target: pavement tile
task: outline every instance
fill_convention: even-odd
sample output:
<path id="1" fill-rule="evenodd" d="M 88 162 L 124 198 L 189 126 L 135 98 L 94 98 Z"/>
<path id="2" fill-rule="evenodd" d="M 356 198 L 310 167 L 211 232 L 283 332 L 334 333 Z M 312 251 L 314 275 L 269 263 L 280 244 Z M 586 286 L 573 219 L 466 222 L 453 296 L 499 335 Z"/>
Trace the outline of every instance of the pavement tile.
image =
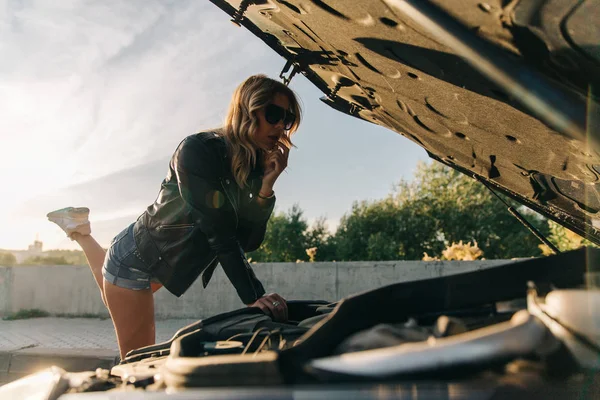
<path id="1" fill-rule="evenodd" d="M 32 373 L 51 366 L 56 366 L 70 372 L 76 372 L 94 370 L 97 368 L 103 368 L 107 369 L 112 367 L 118 352 L 104 349 L 55 349 L 47 348 L 45 349 L 30 349 L 18 351 L 12 354 L 10 369 L 10 374 Z"/>
<path id="2" fill-rule="evenodd" d="M 9 383 L 22 377 L 26 375 L 27 374 L 13 374 L 2 372 L 0 372 L 0 386 Z"/>
<path id="3" fill-rule="evenodd" d="M 57 366 L 71 372 L 95 370 L 97 368 L 110 368 L 114 363 L 115 358 L 118 354 L 118 347 L 112 321 L 108 319 L 66 318 L 37 318 L 25 320 L 9 321 L 0 320 L 0 386 L 24 376 L 53 365 Z M 196 319 L 171 319 L 156 321 L 156 342 L 160 343 L 169 339 L 180 329 L 198 320 Z"/>
<path id="4" fill-rule="evenodd" d="M 7 373 L 9 369 L 11 357 L 11 353 L 5 352 L 0 352 L 0 373 Z"/>
<path id="5" fill-rule="evenodd" d="M 111 319 L 67 318 L 35 318 L 26 320 L 8 321 L 0 320 L 0 352 L 14 351 L 27 348 L 80 349 L 102 349 L 119 350 Z M 157 343 L 170 339 L 177 330 L 198 320 L 195 319 L 171 319 L 156 321 L 156 339 Z"/>

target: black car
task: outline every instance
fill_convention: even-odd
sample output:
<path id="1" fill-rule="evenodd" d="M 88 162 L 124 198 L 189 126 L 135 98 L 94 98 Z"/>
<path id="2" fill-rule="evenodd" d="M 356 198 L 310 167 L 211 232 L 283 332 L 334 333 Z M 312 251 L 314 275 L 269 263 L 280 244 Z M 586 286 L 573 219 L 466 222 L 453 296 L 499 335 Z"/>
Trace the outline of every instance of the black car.
<path id="1" fill-rule="evenodd" d="M 340 112 L 387 128 L 422 146 L 432 158 L 479 181 L 493 191 L 509 197 L 600 245 L 600 104 L 600 2 L 596 0 L 380 0 L 211 0 L 240 28 L 249 30 L 283 58 L 281 79 L 287 83 L 300 73 L 323 92 L 322 101 Z M 55 368 L 36 381 L 48 399 L 136 399 L 141 397 L 178 399 L 409 398 L 476 399 L 509 398 L 600 398 L 600 250 L 588 247 L 562 254 L 553 245 L 555 256 L 527 259 L 476 272 L 390 285 L 329 303 L 324 301 L 289 301 L 289 322 L 279 324 L 257 309 L 246 308 L 204 319 L 179 330 L 170 341 L 135 350 L 110 370 L 70 373 Z M 548 243 L 515 209 L 508 210 Z"/>

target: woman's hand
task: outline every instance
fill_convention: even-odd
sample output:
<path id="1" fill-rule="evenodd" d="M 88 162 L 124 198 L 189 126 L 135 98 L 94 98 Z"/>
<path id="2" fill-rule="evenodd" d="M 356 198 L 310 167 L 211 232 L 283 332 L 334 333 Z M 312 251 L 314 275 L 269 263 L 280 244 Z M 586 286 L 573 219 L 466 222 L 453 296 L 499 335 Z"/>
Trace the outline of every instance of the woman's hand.
<path id="1" fill-rule="evenodd" d="M 270 152 L 265 154 L 263 168 L 264 168 L 263 183 L 263 189 L 272 191 L 275 182 L 282 172 L 287 167 L 290 149 L 286 145 L 281 142 L 279 142 L 275 148 Z M 261 189 L 262 196 L 270 196 L 270 192 L 265 192 Z"/>
<path id="2" fill-rule="evenodd" d="M 279 295 L 275 293 L 271 293 L 260 298 L 255 302 L 247 306 L 250 307 L 259 307 L 262 311 L 271 315 L 275 321 L 280 322 L 284 322 L 288 320 L 288 310 L 286 301 Z"/>

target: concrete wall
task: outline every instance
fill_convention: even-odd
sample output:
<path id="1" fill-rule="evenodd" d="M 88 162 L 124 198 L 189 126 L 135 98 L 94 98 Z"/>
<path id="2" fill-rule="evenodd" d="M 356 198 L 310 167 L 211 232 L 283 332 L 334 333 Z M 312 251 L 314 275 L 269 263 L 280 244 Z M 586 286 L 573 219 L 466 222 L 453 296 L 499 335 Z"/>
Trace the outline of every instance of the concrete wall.
<path id="1" fill-rule="evenodd" d="M 394 283 L 448 275 L 493 267 L 509 262 L 508 259 L 466 262 L 450 261 L 425 262 L 414 261 L 293 263 L 254 264 L 253 268 L 268 292 L 275 291 L 287 299 L 304 299 L 333 301 L 352 294 Z M 40 309 L 53 313 L 83 314 L 87 313 L 109 315 L 101 300 L 100 293 L 88 266 L 28 266 L 0 267 L 0 314 L 5 315 L 23 309 Z M 204 290 L 200 280 L 196 281 L 182 297 L 177 298 L 164 289 L 159 290 L 155 295 L 156 318 L 201 318 L 238 308 L 244 307 L 221 268 L 217 268 L 209 286 Z"/>

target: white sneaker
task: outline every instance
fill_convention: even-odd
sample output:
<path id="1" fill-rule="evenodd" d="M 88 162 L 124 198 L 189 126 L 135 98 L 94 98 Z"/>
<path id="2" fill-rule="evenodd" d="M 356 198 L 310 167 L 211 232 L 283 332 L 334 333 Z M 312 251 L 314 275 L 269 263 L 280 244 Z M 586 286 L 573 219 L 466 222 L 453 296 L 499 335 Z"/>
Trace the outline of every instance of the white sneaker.
<path id="1" fill-rule="evenodd" d="M 88 219 L 90 208 L 82 207 L 77 208 L 71 207 L 65 208 L 53 211 L 47 214 L 47 218 L 58 225 L 67 235 L 72 240 L 74 240 L 72 236 L 74 232 L 85 236 L 91 234 L 91 227 Z"/>

